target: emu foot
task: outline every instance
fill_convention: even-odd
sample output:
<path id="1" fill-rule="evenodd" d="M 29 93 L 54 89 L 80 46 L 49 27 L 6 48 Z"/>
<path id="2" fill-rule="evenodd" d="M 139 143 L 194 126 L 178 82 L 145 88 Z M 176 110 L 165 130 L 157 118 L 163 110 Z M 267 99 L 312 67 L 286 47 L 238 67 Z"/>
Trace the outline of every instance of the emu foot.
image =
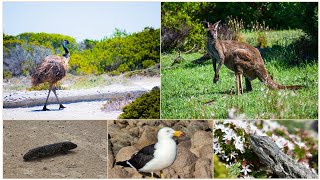
<path id="1" fill-rule="evenodd" d="M 50 109 L 47 109 L 45 105 L 42 110 L 43 111 L 50 111 Z"/>
<path id="2" fill-rule="evenodd" d="M 59 110 L 66 108 L 66 107 L 61 104 L 60 103 Z"/>

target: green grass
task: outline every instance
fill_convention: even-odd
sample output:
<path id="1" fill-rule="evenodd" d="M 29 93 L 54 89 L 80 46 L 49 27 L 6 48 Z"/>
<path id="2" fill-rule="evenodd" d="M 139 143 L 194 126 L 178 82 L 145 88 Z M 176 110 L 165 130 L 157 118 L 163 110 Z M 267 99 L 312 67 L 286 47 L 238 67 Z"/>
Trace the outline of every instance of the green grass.
<path id="1" fill-rule="evenodd" d="M 284 46 L 288 46 L 300 37 L 305 34 L 300 30 L 285 30 L 281 31 L 267 31 L 266 34 L 267 42 L 267 46 L 271 47 L 275 45 Z M 244 37 L 245 41 L 251 45 L 255 46 L 258 45 L 257 41 L 257 37 L 258 33 L 256 32 L 243 32 L 242 34 Z"/>
<path id="2" fill-rule="evenodd" d="M 277 83 L 285 85 L 305 85 L 307 88 L 295 91 L 285 90 L 278 91 L 270 90 L 257 79 L 252 81 L 253 91 L 237 96 L 235 86 L 235 77 L 232 71 L 223 66 L 220 72 L 220 79 L 215 85 L 212 80 L 214 74 L 211 61 L 208 61 L 201 65 L 192 64 L 191 61 L 202 56 L 204 54 L 196 53 L 183 55 L 184 61 L 175 68 L 169 68 L 176 54 L 162 55 L 161 60 L 161 119 L 223 119 L 227 118 L 227 113 L 229 109 L 236 108 L 239 113 L 245 113 L 247 119 L 314 119 L 318 117 L 317 108 L 318 110 L 318 68 L 317 61 L 314 63 L 303 63 L 298 66 L 288 65 L 287 60 L 284 56 L 278 54 L 290 54 L 284 48 L 280 51 L 270 52 L 264 60 L 267 69 Z M 282 37 L 286 38 L 283 34 Z"/>

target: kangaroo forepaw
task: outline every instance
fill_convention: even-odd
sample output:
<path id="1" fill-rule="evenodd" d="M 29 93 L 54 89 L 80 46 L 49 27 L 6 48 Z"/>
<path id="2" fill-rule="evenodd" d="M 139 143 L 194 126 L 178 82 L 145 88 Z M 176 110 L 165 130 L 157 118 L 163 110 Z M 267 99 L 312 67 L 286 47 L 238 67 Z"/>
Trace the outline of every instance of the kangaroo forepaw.
<path id="1" fill-rule="evenodd" d="M 60 103 L 59 110 L 66 108 L 66 107 L 61 104 Z"/>

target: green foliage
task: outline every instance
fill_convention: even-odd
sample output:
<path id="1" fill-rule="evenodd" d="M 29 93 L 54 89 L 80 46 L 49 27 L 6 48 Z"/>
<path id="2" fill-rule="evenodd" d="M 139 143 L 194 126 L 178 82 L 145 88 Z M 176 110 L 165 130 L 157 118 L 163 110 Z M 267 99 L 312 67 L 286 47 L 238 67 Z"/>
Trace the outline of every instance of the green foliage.
<path id="1" fill-rule="evenodd" d="M 122 30 L 118 28 L 115 28 L 115 30 L 111 36 L 110 37 L 110 38 L 114 38 L 125 37 L 129 35 L 125 30 Z"/>
<path id="2" fill-rule="evenodd" d="M 258 35 L 257 39 L 258 45 L 261 49 L 262 48 L 266 47 L 267 43 L 268 43 L 267 40 L 266 33 L 264 32 L 259 32 Z"/>
<path id="3" fill-rule="evenodd" d="M 36 86 L 34 86 L 27 88 L 27 91 L 38 91 L 45 90 L 49 90 L 49 83 L 45 82 L 47 83 L 43 83 Z M 56 85 L 57 89 L 65 89 L 61 86 L 61 82 L 57 82 Z"/>
<path id="4" fill-rule="evenodd" d="M 257 31 L 256 26 L 258 24 L 269 28 L 278 30 L 291 29 L 301 29 L 310 36 L 314 46 L 308 48 L 317 49 L 318 35 L 318 2 L 234 2 L 188 2 L 184 3 L 178 2 L 163 2 L 161 7 L 162 23 L 162 50 L 165 52 L 169 52 L 178 48 L 183 50 L 190 49 L 195 43 L 200 50 L 204 45 L 204 32 L 200 22 L 206 20 L 213 23 L 222 20 L 222 24 L 226 23 L 230 25 L 230 17 L 241 20 L 245 29 L 250 31 L 253 30 Z M 263 39 L 259 39 L 257 44 L 264 43 Z M 317 57 L 316 53 L 313 57 Z"/>
<path id="5" fill-rule="evenodd" d="M 157 64 L 153 66 L 146 69 L 131 71 L 126 73 L 125 76 L 126 77 L 131 77 L 139 75 L 142 76 L 150 77 L 154 76 L 158 76 L 160 73 L 160 64 Z"/>
<path id="6" fill-rule="evenodd" d="M 37 33 L 27 32 L 28 33 L 24 33 L 17 35 L 17 38 L 24 41 L 24 42 L 31 43 L 32 43 L 43 46 L 47 48 L 51 48 L 54 49 L 56 54 L 63 54 L 64 52 L 63 48 L 62 48 L 61 44 L 63 40 L 67 40 L 71 43 L 68 46 L 70 50 L 70 51 L 74 52 L 78 50 L 77 48 L 77 44 L 75 39 L 69 36 L 58 34 L 41 33 Z"/>
<path id="7" fill-rule="evenodd" d="M 108 72 L 111 74 L 117 74 L 124 72 L 140 69 L 147 68 L 142 64 L 150 65 L 150 60 L 159 63 L 160 58 L 159 29 L 145 28 L 142 32 L 136 33 L 129 35 L 122 35 L 124 33 L 115 33 L 120 35 L 116 35 L 112 38 L 106 39 L 96 43 L 95 44 L 92 49 L 84 50 L 78 54 L 71 55 L 69 66 L 72 73 L 77 74 L 100 74 Z"/>
<path id="8" fill-rule="evenodd" d="M 151 92 L 146 93 L 142 95 L 136 99 L 131 103 L 130 104 L 123 107 L 123 112 L 119 117 L 119 119 L 159 119 L 160 117 L 160 89 L 158 88 L 153 88 Z"/>
<path id="9" fill-rule="evenodd" d="M 161 37 L 162 42 L 161 47 L 164 52 L 173 50 L 177 48 L 183 51 L 190 50 L 195 44 L 198 49 L 204 48 L 204 33 L 205 33 L 199 20 L 192 17 L 191 15 L 199 9 L 199 3 L 190 2 L 186 3 L 173 3 L 163 2 L 161 8 L 161 31 L 162 39 Z"/>
<path id="10" fill-rule="evenodd" d="M 87 74 L 100 74 L 109 73 L 114 75 L 118 75 L 124 72 L 137 70 L 147 68 L 159 62 L 160 60 L 160 36 L 159 38 L 160 30 L 147 27 L 142 31 L 128 35 L 125 30 L 116 29 L 114 33 L 110 38 L 106 38 L 100 41 L 86 39 L 82 42 L 78 44 L 73 37 L 58 34 L 38 33 L 23 33 L 16 36 L 4 35 L 4 52 L 5 70 L 10 71 L 13 76 L 24 75 L 31 74 L 39 62 L 41 62 L 44 57 L 50 54 L 62 55 L 64 51 L 61 45 L 62 40 L 67 39 L 70 43 L 68 46 L 71 55 L 69 63 L 69 69 L 72 74 L 82 75 Z M 13 67 L 13 63 L 16 63 L 15 67 Z"/>
<path id="11" fill-rule="evenodd" d="M 155 65 L 157 63 L 155 61 L 151 60 L 146 60 L 142 62 L 142 63 L 144 69 Z"/>
<path id="12" fill-rule="evenodd" d="M 233 177 L 238 177 L 240 175 L 241 171 L 241 163 L 239 162 L 238 162 L 234 163 L 234 164 L 230 166 L 229 172 L 229 176 L 230 175 Z"/>
<path id="13" fill-rule="evenodd" d="M 4 70 L 3 73 L 3 77 L 4 79 L 8 79 L 12 78 L 12 73 L 11 75 L 10 71 L 8 71 Z"/>
<path id="14" fill-rule="evenodd" d="M 229 176 L 229 172 L 228 170 L 224 165 L 224 164 L 220 162 L 218 156 L 214 154 L 214 178 L 232 178 L 232 176 Z"/>

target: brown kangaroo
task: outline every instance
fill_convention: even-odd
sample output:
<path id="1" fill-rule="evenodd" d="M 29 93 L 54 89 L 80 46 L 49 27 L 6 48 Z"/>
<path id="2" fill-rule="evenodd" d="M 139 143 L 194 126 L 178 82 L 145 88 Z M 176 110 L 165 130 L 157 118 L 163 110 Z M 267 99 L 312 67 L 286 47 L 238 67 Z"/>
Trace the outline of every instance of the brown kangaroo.
<path id="1" fill-rule="evenodd" d="M 251 82 L 250 81 L 257 78 L 262 82 L 268 87 L 272 89 L 286 89 L 295 90 L 304 87 L 299 85 L 287 86 L 277 84 L 269 75 L 266 69 L 262 58 L 259 51 L 255 48 L 248 44 L 242 42 L 227 40 L 218 40 L 218 29 L 219 21 L 214 24 L 205 21 L 203 24 L 207 31 L 207 51 L 211 57 L 215 74 L 213 78 L 213 82 L 216 83 L 219 79 L 219 72 L 222 65 L 223 64 L 231 70 L 235 72 L 236 78 L 236 82 L 237 94 L 243 93 L 242 80 L 242 75 L 244 75 L 245 79 L 246 88 L 247 92 L 252 90 Z M 218 67 L 216 67 L 217 60 L 219 63 Z"/>

